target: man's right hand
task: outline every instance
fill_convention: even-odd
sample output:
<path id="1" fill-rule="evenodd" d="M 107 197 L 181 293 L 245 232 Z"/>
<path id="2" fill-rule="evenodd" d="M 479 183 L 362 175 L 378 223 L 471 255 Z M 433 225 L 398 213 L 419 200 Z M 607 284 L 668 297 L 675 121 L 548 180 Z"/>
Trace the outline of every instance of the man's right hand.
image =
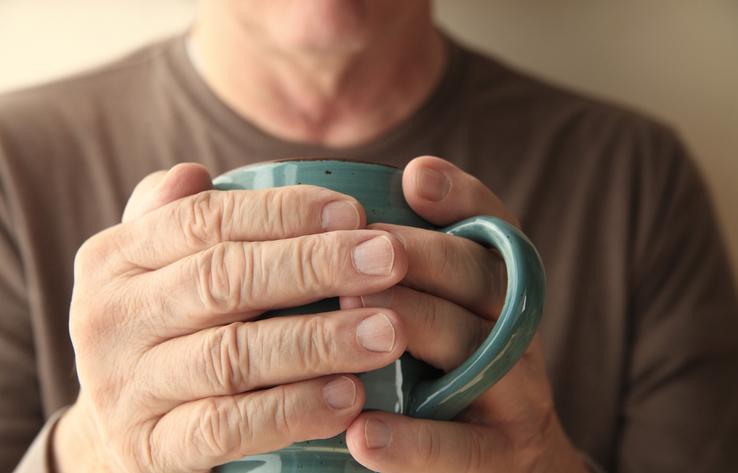
<path id="1" fill-rule="evenodd" d="M 366 217 L 356 199 L 321 188 L 300 186 L 254 191 L 212 191 L 207 171 L 199 165 L 185 164 L 146 179 L 132 195 L 123 222 L 92 237 L 81 246 L 75 262 L 75 283 L 69 323 L 81 388 L 77 402 L 64 414 L 54 434 L 53 451 L 60 471 L 80 471 L 83 465 L 97 470 L 154 471 L 204 471 L 238 457 L 275 450 L 297 441 L 334 436 L 345 429 L 360 412 L 364 403 L 363 386 L 352 374 L 383 367 L 405 352 L 405 335 L 396 315 L 389 310 L 365 308 L 321 314 L 254 320 L 266 310 L 300 305 L 328 297 L 377 293 L 400 282 L 408 266 L 401 244 L 387 232 L 363 229 Z"/>

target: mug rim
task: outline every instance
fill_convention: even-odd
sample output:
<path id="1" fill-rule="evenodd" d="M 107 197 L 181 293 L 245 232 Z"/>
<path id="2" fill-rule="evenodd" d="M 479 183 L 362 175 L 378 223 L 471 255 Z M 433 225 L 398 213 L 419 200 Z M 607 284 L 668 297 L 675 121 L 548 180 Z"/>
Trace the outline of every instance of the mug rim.
<path id="1" fill-rule="evenodd" d="M 282 158 L 264 161 L 252 164 L 252 165 L 296 162 L 309 161 L 314 162 L 323 161 L 345 163 L 365 164 L 386 167 L 395 170 L 402 170 L 402 168 L 394 165 L 365 160 L 345 158 L 329 157 L 313 156 L 311 157 L 304 157 Z"/>

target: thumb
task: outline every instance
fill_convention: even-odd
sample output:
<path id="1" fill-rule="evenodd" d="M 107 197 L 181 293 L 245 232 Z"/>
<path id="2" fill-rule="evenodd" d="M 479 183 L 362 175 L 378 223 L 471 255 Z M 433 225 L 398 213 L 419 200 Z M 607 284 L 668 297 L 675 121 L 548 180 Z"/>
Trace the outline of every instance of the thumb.
<path id="1" fill-rule="evenodd" d="M 347 446 L 352 456 L 360 463 L 371 470 L 386 473 L 420 472 L 427 473 L 443 473 L 464 471 L 470 473 L 489 472 L 492 464 L 500 468 L 493 471 L 512 471 L 505 455 L 499 454 L 506 444 L 506 440 L 497 430 L 480 425 L 418 419 L 378 411 L 362 413 L 346 431 Z"/>
<path id="2" fill-rule="evenodd" d="M 159 171 L 149 174 L 137 184 L 132 193 L 123 212 L 122 221 L 126 222 L 139 217 L 149 212 L 181 198 L 207 190 L 212 189 L 211 177 L 205 167 L 196 163 L 179 163 L 167 171 Z"/>
<path id="3" fill-rule="evenodd" d="M 434 156 L 422 156 L 412 160 L 405 168 L 402 181 L 405 198 L 413 210 L 428 221 L 437 225 L 446 225 L 467 218 L 479 215 L 489 215 L 503 219 L 519 227 L 519 222 L 498 197 L 478 179 L 455 166 L 449 162 Z"/>

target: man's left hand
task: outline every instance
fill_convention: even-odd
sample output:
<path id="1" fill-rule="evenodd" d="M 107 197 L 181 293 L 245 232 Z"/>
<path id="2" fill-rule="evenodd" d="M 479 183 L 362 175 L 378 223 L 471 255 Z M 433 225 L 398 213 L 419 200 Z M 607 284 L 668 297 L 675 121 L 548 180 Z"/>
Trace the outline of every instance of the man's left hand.
<path id="1" fill-rule="evenodd" d="M 368 468 L 385 473 L 406 473 L 559 472 L 574 473 L 587 471 L 582 459 L 565 434 L 554 407 L 551 389 L 545 371 L 540 340 L 537 336 L 524 355 L 508 374 L 452 422 L 423 420 L 382 412 L 364 412 L 352 423 L 347 432 L 348 447 L 355 459 Z M 407 277 L 400 284 L 382 293 L 341 299 L 342 308 L 383 307 L 394 309 L 403 321 L 408 335 L 408 351 L 417 358 L 445 371 L 451 370 L 466 360 L 487 336 L 502 306 L 506 287 L 504 264 L 497 254 L 469 240 L 434 231 L 377 223 L 373 227 L 391 232 L 403 242 L 409 260 Z M 406 200 L 419 215 L 435 225 L 447 225 L 475 215 L 497 216 L 519 226 L 518 222 L 497 197 L 477 179 L 442 159 L 425 156 L 410 161 L 403 174 L 403 188 Z"/>

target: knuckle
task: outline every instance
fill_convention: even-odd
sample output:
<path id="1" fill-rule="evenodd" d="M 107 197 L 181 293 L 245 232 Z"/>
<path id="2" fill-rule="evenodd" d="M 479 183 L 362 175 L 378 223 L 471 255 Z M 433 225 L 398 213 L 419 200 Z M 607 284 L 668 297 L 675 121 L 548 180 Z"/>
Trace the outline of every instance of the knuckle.
<path id="1" fill-rule="evenodd" d="M 70 314 L 68 326 L 71 339 L 76 349 L 81 343 L 83 346 L 89 337 L 89 333 L 91 329 L 89 322 L 90 317 L 89 302 L 87 297 L 79 296 L 79 289 L 75 287 L 74 292 L 70 306 Z"/>
<path id="2" fill-rule="evenodd" d="M 317 221 L 313 218 L 322 208 L 322 203 L 334 192 L 316 186 L 304 185 L 299 185 L 265 190 L 261 198 L 262 214 L 266 216 L 266 227 L 271 234 L 277 234 L 285 236 L 313 233 Z M 318 210 L 307 211 L 306 206 L 311 208 L 320 203 Z"/>
<path id="3" fill-rule="evenodd" d="M 110 276 L 101 275 L 101 271 L 109 262 L 108 256 L 112 250 L 111 238 L 109 229 L 91 237 L 80 246 L 74 258 L 74 284 L 70 306 L 69 330 L 73 341 L 78 342 L 93 341 L 103 332 L 109 332 L 113 327 L 109 318 L 114 318 L 125 309 L 118 300 L 112 285 Z"/>
<path id="4" fill-rule="evenodd" d="M 112 228 L 94 235 L 83 242 L 76 252 L 74 259 L 74 271 L 75 281 L 84 280 L 89 278 L 100 270 L 101 264 L 106 262 L 111 252 L 111 246 L 109 234 L 113 230 Z"/>
<path id="5" fill-rule="evenodd" d="M 235 399 L 230 397 L 223 397 L 218 399 L 212 398 L 204 399 L 195 413 L 195 422 L 191 425 L 193 430 L 188 437 L 192 439 L 197 453 L 203 457 L 217 459 L 231 452 L 238 451 L 244 443 L 243 433 L 250 430 L 249 422 Z"/>
<path id="6" fill-rule="evenodd" d="M 241 244 L 239 250 L 239 265 L 238 269 L 240 276 L 240 291 L 239 300 L 245 307 L 263 309 L 264 299 L 277 287 L 281 287 L 279 279 L 283 278 L 284 274 L 273 269 L 275 262 L 265 250 L 261 242 Z"/>
<path id="7" fill-rule="evenodd" d="M 330 367 L 336 351 L 335 339 L 330 328 L 321 317 L 303 317 L 295 327 L 297 332 L 296 337 L 300 351 L 300 359 L 306 370 L 314 371 L 317 369 Z"/>
<path id="8" fill-rule="evenodd" d="M 438 274 L 454 274 L 455 264 L 458 260 L 458 256 L 456 252 L 455 238 L 451 237 L 447 237 L 444 235 L 439 235 L 438 242 L 435 250 L 438 257 L 438 267 L 434 269 L 440 273 Z"/>
<path id="9" fill-rule="evenodd" d="M 314 239 L 304 239 L 299 242 L 297 250 L 300 256 L 299 261 L 297 282 L 301 292 L 307 292 L 317 288 L 320 284 L 321 278 L 319 272 L 321 267 L 317 262 L 318 258 L 316 245 L 314 243 Z"/>
<path id="10" fill-rule="evenodd" d="M 149 430 L 143 434 L 145 435 L 139 442 L 135 451 L 135 455 L 136 467 L 143 472 L 147 466 L 150 470 L 153 465 L 160 465 L 159 469 L 167 465 L 165 459 L 159 456 L 161 451 L 154 437 Z"/>
<path id="11" fill-rule="evenodd" d="M 421 468 L 427 465 L 436 465 L 440 459 L 441 449 L 441 443 L 437 433 L 430 425 L 423 423 L 418 428 L 416 431 L 417 439 L 417 452 L 418 456 L 415 458 L 418 467 Z"/>
<path id="12" fill-rule="evenodd" d="M 299 398 L 290 395 L 287 386 L 279 385 L 270 390 L 268 395 L 263 396 L 249 405 L 253 417 L 260 426 L 260 433 L 269 435 L 276 439 L 276 444 L 285 446 L 297 441 L 305 439 L 299 420 L 299 415 L 304 412 L 305 406 L 299 404 Z"/>
<path id="13" fill-rule="evenodd" d="M 292 409 L 290 409 L 290 398 L 287 394 L 287 390 L 284 386 L 280 386 L 276 389 L 275 396 L 271 398 L 274 404 L 270 410 L 274 413 L 273 417 L 275 423 L 274 427 L 277 433 L 285 440 L 293 440 L 294 430 L 292 423 Z"/>
<path id="14" fill-rule="evenodd" d="M 295 249 L 298 256 L 296 282 L 302 292 L 328 292 L 335 288 L 334 278 L 337 273 L 330 268 L 337 268 L 336 259 L 337 249 L 340 243 L 334 234 L 320 234 L 297 240 Z"/>
<path id="15" fill-rule="evenodd" d="M 199 299 L 206 310 L 216 313 L 232 313 L 240 308 L 245 299 L 246 291 L 251 284 L 244 284 L 248 281 L 252 282 L 254 269 L 253 258 L 253 252 L 250 245 L 238 243 L 220 243 L 208 250 L 197 255 L 194 264 L 195 278 Z"/>
<path id="16" fill-rule="evenodd" d="M 178 206 L 176 219 L 182 234 L 191 247 L 197 247 L 211 243 L 221 241 L 224 232 L 223 225 L 230 221 L 229 215 L 233 213 L 233 193 L 222 193 L 215 197 L 215 191 L 204 191 L 184 200 L 182 204 Z"/>
<path id="17" fill-rule="evenodd" d="M 75 296 L 70 307 L 69 329 L 71 338 L 75 345 L 75 349 L 83 352 L 95 346 L 103 340 L 110 340 L 119 327 L 124 310 L 116 297 L 103 287 L 93 296 Z"/>
<path id="18" fill-rule="evenodd" d="M 254 376 L 251 364 L 251 343 L 253 331 L 258 330 L 256 324 L 249 324 L 238 322 L 221 328 L 216 331 L 212 340 L 206 341 L 207 352 L 204 358 L 207 362 L 206 374 L 211 383 L 218 391 L 222 391 L 226 394 L 233 394 L 248 388 L 250 378 Z"/>
<path id="19" fill-rule="evenodd" d="M 177 454 L 172 448 L 167 445 L 162 434 L 169 429 L 162 428 L 161 419 L 157 419 L 152 422 L 147 424 L 141 432 L 143 438 L 139 442 L 137 452 L 136 450 L 135 464 L 131 471 L 148 471 L 152 472 L 173 471 L 183 470 L 181 458 Z M 182 447 L 189 448 L 195 443 L 190 439 L 193 439 L 191 423 L 186 424 L 186 431 L 188 434 L 186 443 Z"/>
<path id="20" fill-rule="evenodd" d="M 443 330 L 446 328 L 442 326 L 443 319 L 440 314 L 438 305 L 433 297 L 421 295 L 418 299 L 419 308 L 422 315 L 422 321 L 428 333 L 438 333 L 439 330 Z"/>
<path id="21" fill-rule="evenodd" d="M 473 428 L 469 430 L 470 434 L 467 444 L 467 451 L 464 457 L 466 462 L 463 470 L 462 471 L 466 473 L 477 473 L 482 471 L 485 467 L 484 443 L 482 438 L 482 434 L 476 429 Z"/>
<path id="22" fill-rule="evenodd" d="M 95 237 L 93 236 L 84 242 L 78 249 L 74 258 L 74 267 L 75 279 L 78 280 L 83 277 L 88 273 L 87 269 L 93 267 L 92 263 L 93 255 L 97 253 Z"/>
<path id="23" fill-rule="evenodd" d="M 159 464 L 159 461 L 153 457 L 152 441 L 145 431 L 138 431 L 132 432 L 112 432 L 108 438 L 111 444 L 115 445 L 117 451 L 124 466 L 128 467 L 129 471 L 152 471 L 155 460 Z"/>
<path id="24" fill-rule="evenodd" d="M 88 351 L 90 347 L 95 345 L 95 343 L 99 338 L 99 325 L 95 323 L 95 319 L 89 311 L 80 309 L 76 303 L 73 303 L 70 311 L 69 328 L 70 335 L 73 345 L 79 356 Z"/>
<path id="25" fill-rule="evenodd" d="M 290 204 L 294 190 L 287 188 L 280 188 L 266 190 L 261 201 L 263 206 L 262 210 L 262 214 L 265 218 L 266 227 L 269 234 L 286 235 L 292 234 L 294 230 L 290 215 L 295 215 L 298 213 L 289 211 Z"/>

